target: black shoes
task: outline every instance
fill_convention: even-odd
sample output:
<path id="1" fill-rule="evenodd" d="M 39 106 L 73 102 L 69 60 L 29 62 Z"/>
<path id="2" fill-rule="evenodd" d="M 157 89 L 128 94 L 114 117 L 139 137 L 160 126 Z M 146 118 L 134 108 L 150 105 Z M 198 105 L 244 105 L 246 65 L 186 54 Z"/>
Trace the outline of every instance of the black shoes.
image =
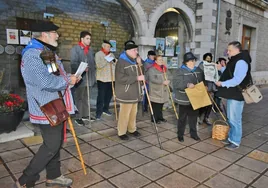
<path id="1" fill-rule="evenodd" d="M 210 118 L 205 118 L 204 121 L 204 123 L 208 125 L 208 126 L 212 126 L 212 124 L 209 119 Z"/>
<path id="2" fill-rule="evenodd" d="M 167 120 L 163 118 L 164 119 L 158 119 L 162 122 L 167 122 Z"/>
<path id="3" fill-rule="evenodd" d="M 184 142 L 184 140 L 183 136 L 178 136 L 178 140 L 181 142 Z"/>
<path id="4" fill-rule="evenodd" d="M 125 134 L 118 137 L 122 140 L 129 140 L 129 137 Z"/>
<path id="5" fill-rule="evenodd" d="M 77 119 L 76 118 L 75 123 L 80 126 L 84 126 L 85 124 L 83 120 L 81 119 Z"/>
<path id="6" fill-rule="evenodd" d="M 197 141 L 201 141 L 202 140 L 198 137 L 200 136 L 194 135 L 196 136 L 192 136 L 190 137 Z"/>
<path id="7" fill-rule="evenodd" d="M 129 134 L 135 137 L 138 137 L 142 135 L 137 131 L 134 132 Z"/>

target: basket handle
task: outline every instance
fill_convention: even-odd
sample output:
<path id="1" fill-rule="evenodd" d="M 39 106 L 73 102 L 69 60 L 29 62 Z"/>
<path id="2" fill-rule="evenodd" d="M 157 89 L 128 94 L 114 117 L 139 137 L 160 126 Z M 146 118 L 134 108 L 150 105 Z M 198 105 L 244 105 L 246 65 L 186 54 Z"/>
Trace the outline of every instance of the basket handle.
<path id="1" fill-rule="evenodd" d="M 216 103 L 208 91 L 208 94 L 211 100 L 216 107 L 224 121 L 226 121 L 226 118 L 221 111 Z"/>

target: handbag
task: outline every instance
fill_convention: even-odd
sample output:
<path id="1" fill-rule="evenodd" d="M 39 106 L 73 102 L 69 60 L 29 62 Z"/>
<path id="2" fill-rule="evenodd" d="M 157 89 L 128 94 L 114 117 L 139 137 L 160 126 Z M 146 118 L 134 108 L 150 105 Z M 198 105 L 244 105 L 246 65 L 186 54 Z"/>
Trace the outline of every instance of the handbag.
<path id="1" fill-rule="evenodd" d="M 242 90 L 242 94 L 244 99 L 247 104 L 256 103 L 257 103 L 261 100 L 262 100 L 263 97 L 259 89 L 253 84 L 254 85 L 251 85 Z"/>
<path id="2" fill-rule="evenodd" d="M 48 120 L 51 126 L 56 126 L 62 123 L 68 119 L 69 115 L 69 114 L 66 109 L 66 107 L 63 101 L 63 98 L 61 92 L 58 92 L 60 98 L 53 100 L 42 106 L 39 105 L 41 110 L 44 114 Z"/>
<path id="3" fill-rule="evenodd" d="M 257 86 L 254 85 L 252 80 L 251 73 L 250 75 L 250 81 L 249 85 L 245 88 L 244 89 L 240 86 L 239 85 L 237 86 L 241 92 L 245 102 L 248 104 L 255 103 L 257 103 L 263 99 L 263 97 L 260 91 Z M 232 78 L 233 76 L 232 74 L 229 69 L 229 74 L 230 74 Z"/>

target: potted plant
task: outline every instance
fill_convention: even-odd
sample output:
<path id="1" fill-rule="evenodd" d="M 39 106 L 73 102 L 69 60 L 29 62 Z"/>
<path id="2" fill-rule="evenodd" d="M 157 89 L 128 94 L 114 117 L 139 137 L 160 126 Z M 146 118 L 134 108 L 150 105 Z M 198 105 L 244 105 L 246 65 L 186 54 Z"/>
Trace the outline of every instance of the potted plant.
<path id="1" fill-rule="evenodd" d="M 12 131 L 15 131 L 17 127 L 21 121 L 23 117 L 26 107 L 25 102 L 19 95 L 15 94 L 0 94 L 0 133 L 4 133 L 4 132 L 8 133 Z"/>

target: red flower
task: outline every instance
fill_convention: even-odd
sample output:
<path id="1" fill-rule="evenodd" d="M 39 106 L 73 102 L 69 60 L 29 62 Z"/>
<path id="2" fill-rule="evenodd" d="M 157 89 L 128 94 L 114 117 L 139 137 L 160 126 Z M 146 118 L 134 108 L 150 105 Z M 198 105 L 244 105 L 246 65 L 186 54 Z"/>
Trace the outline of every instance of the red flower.
<path id="1" fill-rule="evenodd" d="M 11 107 L 15 104 L 14 103 L 10 101 L 6 101 L 5 104 L 6 106 Z"/>

